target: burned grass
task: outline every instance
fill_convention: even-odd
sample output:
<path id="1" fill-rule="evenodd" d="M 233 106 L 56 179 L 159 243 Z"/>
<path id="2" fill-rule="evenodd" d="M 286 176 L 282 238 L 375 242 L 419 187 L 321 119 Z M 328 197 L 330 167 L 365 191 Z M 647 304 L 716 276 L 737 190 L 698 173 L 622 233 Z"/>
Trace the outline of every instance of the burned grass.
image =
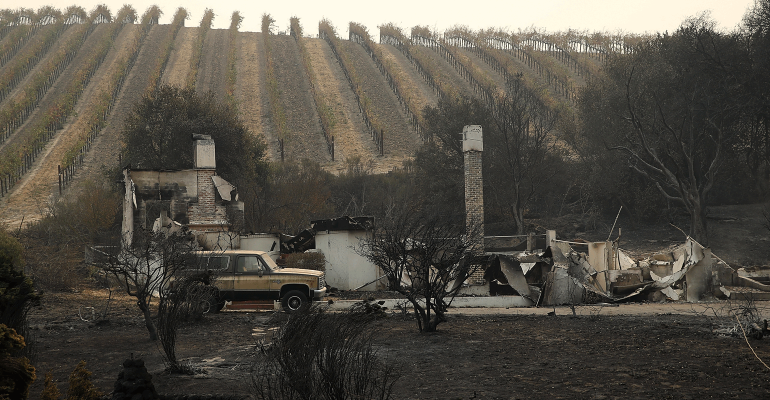
<path id="1" fill-rule="evenodd" d="M 414 320 L 395 315 L 378 321 L 373 344 L 383 359 L 397 362 L 402 368 L 403 377 L 394 386 L 394 399 L 543 398 L 764 398 L 770 385 L 770 373 L 755 357 L 742 337 L 723 335 L 716 331 L 729 317 L 712 313 L 694 312 L 682 314 L 657 311 L 632 315 L 611 315 L 606 311 L 571 317 L 566 310 L 559 310 L 556 316 L 532 315 L 528 309 L 497 310 L 508 315 L 454 315 L 433 334 L 417 334 Z M 100 305 L 107 299 L 92 292 L 48 294 L 44 299 L 42 308 L 33 311 L 30 322 L 35 350 L 33 362 L 41 377 L 50 370 L 63 390 L 69 373 L 80 360 L 85 360 L 93 372 L 93 382 L 104 392 L 111 391 L 122 363 L 131 353 L 144 359 L 158 392 L 162 394 L 212 394 L 242 396 L 250 393 L 250 374 L 258 340 L 286 321 L 285 315 L 268 312 L 228 312 L 205 316 L 199 324 L 181 327 L 178 341 L 178 358 L 206 372 L 191 376 L 163 374 L 164 364 L 158 345 L 148 340 L 140 314 L 127 298 L 116 297 L 106 322 L 83 321 L 77 314 L 82 305 Z M 757 355 L 764 360 L 770 360 L 770 341 L 749 339 Z M 39 396 L 44 386 L 41 378 L 32 386 L 31 397 Z"/>

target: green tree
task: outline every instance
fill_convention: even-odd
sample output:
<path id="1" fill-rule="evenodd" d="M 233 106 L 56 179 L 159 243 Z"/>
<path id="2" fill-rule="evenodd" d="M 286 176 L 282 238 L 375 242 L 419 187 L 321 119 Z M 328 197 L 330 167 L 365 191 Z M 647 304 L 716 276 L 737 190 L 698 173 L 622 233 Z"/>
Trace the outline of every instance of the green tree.
<path id="1" fill-rule="evenodd" d="M 485 220 L 498 222 L 509 221 L 520 235 L 525 231 L 524 215 L 533 206 L 534 200 L 548 189 L 545 184 L 563 162 L 555 140 L 555 130 L 559 121 L 559 113 L 550 109 L 522 88 L 518 81 L 510 83 L 505 94 L 495 99 L 491 106 L 475 98 L 466 97 L 441 99 L 435 108 L 425 108 L 426 131 L 433 140 L 417 152 L 415 161 L 418 186 L 422 188 L 420 195 L 425 207 L 433 207 L 455 215 L 461 215 L 464 210 L 464 162 L 461 133 L 465 125 L 481 125 L 483 130 L 484 151 L 483 156 L 483 171 L 485 202 Z"/>
<path id="2" fill-rule="evenodd" d="M 505 95 L 496 100 L 491 126 L 485 132 L 485 149 L 484 156 L 487 161 L 487 175 L 490 183 L 487 197 L 491 200 L 488 204 L 497 206 L 500 214 L 512 219 L 518 235 L 526 234 L 524 216 L 544 183 L 549 181 L 561 159 L 557 149 L 554 131 L 559 119 L 559 113 L 546 107 L 537 99 L 524 90 L 522 82 L 516 81 L 510 83 Z"/>
<path id="3" fill-rule="evenodd" d="M 142 99 L 126 119 L 124 129 L 124 138 L 126 145 L 124 157 L 125 162 L 138 169 L 184 169 L 193 167 L 192 136 L 196 134 L 211 135 L 216 144 L 216 158 L 218 174 L 233 182 L 248 172 L 257 172 L 264 168 L 265 144 L 250 133 L 238 119 L 235 111 L 225 103 L 217 103 L 211 93 L 199 97 L 193 89 L 181 89 L 171 86 L 161 86 L 155 93 Z"/>

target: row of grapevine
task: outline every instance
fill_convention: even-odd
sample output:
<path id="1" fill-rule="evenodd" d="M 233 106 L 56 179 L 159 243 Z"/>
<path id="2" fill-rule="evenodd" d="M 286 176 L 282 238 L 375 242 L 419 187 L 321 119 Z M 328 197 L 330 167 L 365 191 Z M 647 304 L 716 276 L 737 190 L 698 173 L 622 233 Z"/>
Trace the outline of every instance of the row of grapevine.
<path id="1" fill-rule="evenodd" d="M 17 27 L 17 29 L 13 30 L 9 36 L 9 37 L 4 40 L 1 48 L 0 46 L 0 67 L 3 67 L 24 45 L 37 31 L 40 27 L 39 23 L 34 25 L 22 25 Z"/>
<path id="2" fill-rule="evenodd" d="M 141 29 L 137 30 L 128 45 L 126 53 L 117 63 L 106 83 L 100 82 L 101 91 L 96 96 L 97 100 L 89 110 L 83 112 L 79 118 L 85 118 L 86 128 L 79 132 L 78 140 L 67 150 L 61 161 L 59 184 L 60 190 L 69 183 L 78 167 L 82 165 L 86 153 L 90 150 L 91 146 L 106 123 L 107 119 L 117 100 L 124 83 L 138 56 L 142 45 L 150 30 L 151 26 L 157 19 L 150 17 L 144 17 L 142 21 Z M 133 9 L 129 9 L 124 12 L 119 12 L 117 19 L 121 21 L 131 16 Z M 156 10 L 150 9 L 150 15 L 154 14 Z"/>
<path id="3" fill-rule="evenodd" d="M 319 117 L 322 130 L 327 144 L 327 148 L 333 162 L 335 158 L 334 139 L 332 134 L 332 130 L 335 124 L 334 114 L 331 108 L 326 102 L 323 96 L 316 90 L 314 82 L 314 72 L 310 55 L 305 45 L 302 35 L 302 28 L 297 17 L 290 18 L 290 33 L 295 40 L 299 48 L 303 64 L 304 70 L 308 78 L 313 101 Z"/>
<path id="4" fill-rule="evenodd" d="M 530 47 L 542 53 L 546 53 L 566 66 L 573 71 L 576 75 L 584 78 L 588 83 L 592 78 L 592 72 L 590 68 L 586 66 L 570 54 L 570 52 L 555 44 L 541 39 L 528 39 L 521 42 L 525 47 Z"/>
<path id="5" fill-rule="evenodd" d="M 111 48 L 114 41 L 124 24 L 110 24 L 95 51 L 89 55 L 87 60 L 70 81 L 66 83 L 66 87 L 63 92 L 49 108 L 43 111 L 41 117 L 35 120 L 32 126 L 27 128 L 27 134 L 22 138 L 17 138 L 12 146 L 4 148 L 0 155 L 0 178 L 4 182 L 0 190 L 0 195 L 4 195 L 7 190 L 30 169 L 35 159 L 44 148 L 46 144 L 62 126 L 73 110 L 83 91 Z M 104 12 L 100 10 L 93 12 L 89 19 L 89 25 L 93 24 L 93 20 L 106 18 Z"/>
<path id="6" fill-rule="evenodd" d="M 536 87 L 535 83 L 531 80 L 525 79 L 523 73 L 515 69 L 514 65 L 511 61 L 501 50 L 485 47 L 481 47 L 477 54 L 488 66 L 501 75 L 509 89 L 513 84 L 516 90 L 524 95 L 530 104 L 538 104 L 540 108 L 546 109 L 555 106 L 551 104 L 552 98 L 549 96 L 543 96 L 537 93 L 543 93 L 542 88 Z"/>
<path id="7" fill-rule="evenodd" d="M 14 131 L 24 123 L 43 97 L 75 57 L 79 49 L 96 26 L 89 22 L 85 24 L 81 24 L 71 29 L 76 29 L 66 42 L 58 48 L 57 52 L 33 75 L 21 94 L 12 100 L 7 102 L 0 111 L 0 143 L 4 142 Z"/>
<path id="8" fill-rule="evenodd" d="M 585 54 L 600 61 L 602 64 L 606 62 L 608 53 L 605 49 L 600 48 L 590 44 L 585 40 L 572 40 L 568 43 L 571 50 L 578 53 Z"/>
<path id="9" fill-rule="evenodd" d="M 281 156 L 283 161 L 283 142 L 288 136 L 287 117 L 280 96 L 280 91 L 278 87 L 277 74 L 275 70 L 275 57 L 273 53 L 271 41 L 271 28 L 275 20 L 268 14 L 263 14 L 262 21 L 262 35 L 265 52 L 266 74 L 272 120 L 277 133 L 278 140 L 281 147 Z"/>
<path id="10" fill-rule="evenodd" d="M 490 43 L 496 43 L 496 36 L 484 35 L 473 35 L 467 31 L 455 29 L 445 33 L 446 40 L 455 46 L 469 49 L 491 68 L 502 76 L 507 85 L 516 84 L 518 90 L 525 94 L 529 99 L 529 101 L 544 107 L 546 106 L 543 98 L 535 94 L 543 91 L 533 86 L 533 82 L 522 79 L 523 73 L 515 70 L 510 59 L 503 55 L 500 49 L 490 45 Z M 512 42 L 507 42 L 510 46 L 501 46 L 504 48 L 509 49 L 513 48 Z M 546 79 L 546 85 L 552 86 L 553 82 Z"/>
<path id="11" fill-rule="evenodd" d="M 49 28 L 45 28 L 39 31 L 43 36 L 39 40 L 35 40 L 13 59 L 11 64 L 7 65 L 0 76 L 0 102 L 19 84 L 39 61 L 44 57 L 68 26 L 63 24 L 63 20 L 59 20 L 57 23 Z"/>
<path id="12" fill-rule="evenodd" d="M 236 102 L 235 97 L 235 91 L 237 79 L 237 49 L 238 30 L 243 19 L 238 11 L 232 13 L 231 24 L 229 28 L 229 42 L 227 74 L 226 89 L 226 96 L 227 100 L 233 107 L 235 109 Z"/>
<path id="13" fill-rule="evenodd" d="M 360 83 L 361 79 L 358 75 L 351 61 L 341 47 L 340 41 L 337 36 L 334 28 L 329 21 L 324 19 L 319 24 L 319 37 L 327 42 L 340 65 L 343 72 L 356 98 L 363 120 L 364 124 L 368 129 L 372 139 L 374 141 L 380 155 L 384 155 L 384 144 L 383 135 L 385 126 L 377 119 L 370 102 L 361 87 Z"/>
<path id="14" fill-rule="evenodd" d="M 564 63 L 556 62 L 564 58 L 559 55 L 569 55 L 559 47 L 552 43 L 546 41 L 542 38 L 534 36 L 518 41 L 519 45 L 523 47 L 542 64 L 549 70 L 559 76 L 564 76 L 567 83 L 573 84 L 570 74 L 569 67 Z"/>
<path id="15" fill-rule="evenodd" d="M 470 83 L 474 91 L 483 101 L 489 105 L 494 104 L 495 96 L 495 86 L 485 76 L 470 65 L 467 60 L 463 60 L 456 51 L 456 50 L 446 45 L 440 40 L 435 39 L 430 35 L 426 35 L 422 29 L 418 27 L 412 30 L 411 42 L 430 48 L 435 51 L 451 65 L 455 68 L 460 75 Z"/>
<path id="16" fill-rule="evenodd" d="M 204 44 L 206 36 L 211 27 L 214 16 L 212 9 L 206 9 L 200 24 L 200 28 L 195 42 L 192 48 L 192 55 L 190 59 L 190 67 L 191 67 L 186 80 L 186 87 L 195 88 L 196 81 Z"/>
<path id="17" fill-rule="evenodd" d="M 188 17 L 188 13 L 185 8 L 179 7 L 176 12 L 171 25 L 171 29 L 168 33 L 167 36 L 161 45 L 162 51 L 155 63 L 149 76 L 145 93 L 148 94 L 154 93 L 157 88 L 160 84 L 163 72 L 165 69 L 172 51 L 175 39 L 180 29 L 184 26 L 184 22 Z M 150 25 L 156 24 L 161 13 L 157 6 L 153 6 L 143 17 L 143 25 L 147 19 L 146 29 L 149 29 Z"/>
<path id="18" fill-rule="evenodd" d="M 574 104 L 577 100 L 577 92 L 572 84 L 565 81 L 565 79 L 558 76 L 523 47 L 513 42 L 511 37 L 497 36 L 487 38 L 487 45 L 491 48 L 503 51 L 509 53 L 517 58 L 545 80 L 546 84 L 556 93 L 561 95 Z"/>
<path id="19" fill-rule="evenodd" d="M 82 131 L 80 139 L 65 154 L 59 164 L 59 189 L 60 193 L 73 178 L 78 168 L 84 161 L 86 153 L 90 150 L 93 143 L 103 128 L 123 86 L 140 52 L 143 43 L 153 26 L 158 24 L 162 11 L 156 6 L 150 6 L 143 15 L 141 21 L 141 28 L 132 39 L 128 52 L 130 55 L 117 63 L 118 67 L 110 78 L 107 83 L 108 90 L 102 90 L 97 106 L 93 107 L 87 120 L 87 128 Z M 145 94 L 155 90 L 170 53 L 175 36 L 187 17 L 187 11 L 183 8 L 178 8 L 172 23 L 172 29 L 160 45 L 166 51 L 161 54 L 156 63 L 144 90 Z"/>
<path id="20" fill-rule="evenodd" d="M 571 54 L 573 59 L 578 59 L 577 54 L 583 54 L 595 59 L 602 63 L 606 61 L 608 56 L 613 53 L 626 54 L 632 51 L 635 44 L 640 40 L 644 40 L 648 35 L 620 34 L 601 32 L 590 33 L 571 30 L 559 33 L 547 33 L 533 29 L 528 31 L 511 34 L 499 31 L 494 32 L 490 31 L 493 36 L 500 36 L 509 37 L 512 42 L 531 47 L 534 51 L 548 52 L 552 51 L 553 47 L 557 47 Z"/>
<path id="21" fill-rule="evenodd" d="M 390 87 L 398 99 L 411 124 L 417 133 L 425 140 L 421 126 L 422 115 L 416 102 L 416 96 L 409 88 L 391 62 L 387 62 L 380 48 L 375 45 L 365 27 L 352 21 L 349 26 L 349 41 L 358 43 L 362 45 L 380 71 L 384 76 Z"/>
<path id="22" fill-rule="evenodd" d="M 491 49 L 469 43 L 459 43 L 455 41 L 460 47 L 474 47 L 483 50 L 475 53 L 494 70 L 502 75 L 503 79 L 510 88 L 523 94 L 531 104 L 540 109 L 548 111 L 549 108 L 534 88 L 529 87 L 527 82 L 523 80 L 520 72 L 514 71 L 511 62 L 502 58 Z M 462 64 L 466 61 L 456 53 L 452 53 L 451 47 L 444 45 L 442 51 L 439 47 L 439 52 L 443 52 L 444 58 L 454 59 L 450 63 L 454 65 L 464 77 L 469 77 L 476 82 L 475 86 L 487 93 L 483 99 L 494 109 L 496 105 L 494 98 L 494 85 L 485 74 L 470 65 Z M 412 43 L 418 43 L 427 47 L 437 47 L 441 45 L 431 31 L 424 27 L 415 27 L 412 31 Z M 390 26 L 379 27 L 386 42 L 392 43 L 405 40 L 403 36 L 399 39 L 393 35 L 401 32 Z"/>
<path id="23" fill-rule="evenodd" d="M 413 47 L 410 39 L 405 36 L 399 28 L 391 24 L 380 26 L 380 43 L 393 45 L 409 60 L 428 85 L 439 98 L 454 97 L 456 92 L 451 85 L 450 79 L 443 75 L 430 59 L 421 52 L 420 46 Z"/>

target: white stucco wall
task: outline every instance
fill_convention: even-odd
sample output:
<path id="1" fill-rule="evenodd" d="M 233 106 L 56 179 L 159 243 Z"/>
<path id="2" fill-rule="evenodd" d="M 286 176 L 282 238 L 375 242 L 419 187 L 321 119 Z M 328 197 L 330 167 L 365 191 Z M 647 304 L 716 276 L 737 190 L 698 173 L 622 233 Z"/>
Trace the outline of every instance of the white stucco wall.
<path id="1" fill-rule="evenodd" d="M 326 259 L 326 285 L 342 290 L 351 290 L 382 277 L 379 269 L 357 253 L 356 249 L 360 247 L 360 239 L 368 233 L 364 231 L 324 231 L 316 233 L 315 239 L 316 248 L 323 253 Z M 358 290 L 370 291 L 378 289 L 378 283 L 374 282 Z M 380 288 L 386 283 L 384 277 L 379 284 Z"/>
<path id="2" fill-rule="evenodd" d="M 263 234 L 253 234 L 240 236 L 237 244 L 234 245 L 234 248 L 239 248 L 245 250 L 258 250 L 267 252 L 274 261 L 280 256 L 280 237 L 276 234 L 261 233 Z"/>

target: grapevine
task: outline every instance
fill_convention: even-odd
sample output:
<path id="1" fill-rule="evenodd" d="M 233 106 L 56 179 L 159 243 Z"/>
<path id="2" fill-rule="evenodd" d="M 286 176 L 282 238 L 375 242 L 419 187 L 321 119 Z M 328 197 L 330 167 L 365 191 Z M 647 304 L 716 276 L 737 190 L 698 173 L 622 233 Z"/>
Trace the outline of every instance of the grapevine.
<path id="1" fill-rule="evenodd" d="M 309 81 L 312 96 L 321 124 L 322 129 L 327 145 L 327 149 L 333 161 L 335 157 L 334 138 L 332 135 L 332 130 L 335 124 L 335 118 L 330 106 L 326 102 L 324 97 L 315 89 L 313 68 L 310 55 L 305 45 L 302 35 L 302 28 L 297 17 L 290 18 L 290 31 L 296 42 L 300 50 L 304 69 Z"/>
<path id="2" fill-rule="evenodd" d="M 190 67 L 191 67 L 186 80 L 186 86 L 191 88 L 195 87 L 201 57 L 206 36 L 211 27 L 212 22 L 214 18 L 214 12 L 210 9 L 206 9 L 200 24 L 198 35 L 192 49 L 193 52 L 190 61 Z"/>
<path id="3" fill-rule="evenodd" d="M 377 66 L 380 71 L 383 75 L 402 106 L 409 120 L 416 132 L 422 136 L 422 131 L 421 127 L 422 115 L 416 102 L 416 95 L 413 93 L 392 64 L 386 61 L 381 49 L 372 41 L 367 30 L 362 25 L 351 22 L 349 28 L 349 37 L 350 41 L 361 44 Z"/>
<path id="4" fill-rule="evenodd" d="M 377 148 L 380 155 L 384 155 L 384 146 L 383 137 L 384 127 L 376 117 L 374 111 L 368 98 L 361 88 L 360 79 L 352 63 L 348 58 L 346 53 L 342 51 L 339 39 L 338 39 L 334 28 L 329 21 L 324 19 L 319 24 L 319 36 L 327 42 L 342 68 L 344 74 L 353 91 L 359 105 L 362 115 L 363 121 L 368 130 Z"/>

